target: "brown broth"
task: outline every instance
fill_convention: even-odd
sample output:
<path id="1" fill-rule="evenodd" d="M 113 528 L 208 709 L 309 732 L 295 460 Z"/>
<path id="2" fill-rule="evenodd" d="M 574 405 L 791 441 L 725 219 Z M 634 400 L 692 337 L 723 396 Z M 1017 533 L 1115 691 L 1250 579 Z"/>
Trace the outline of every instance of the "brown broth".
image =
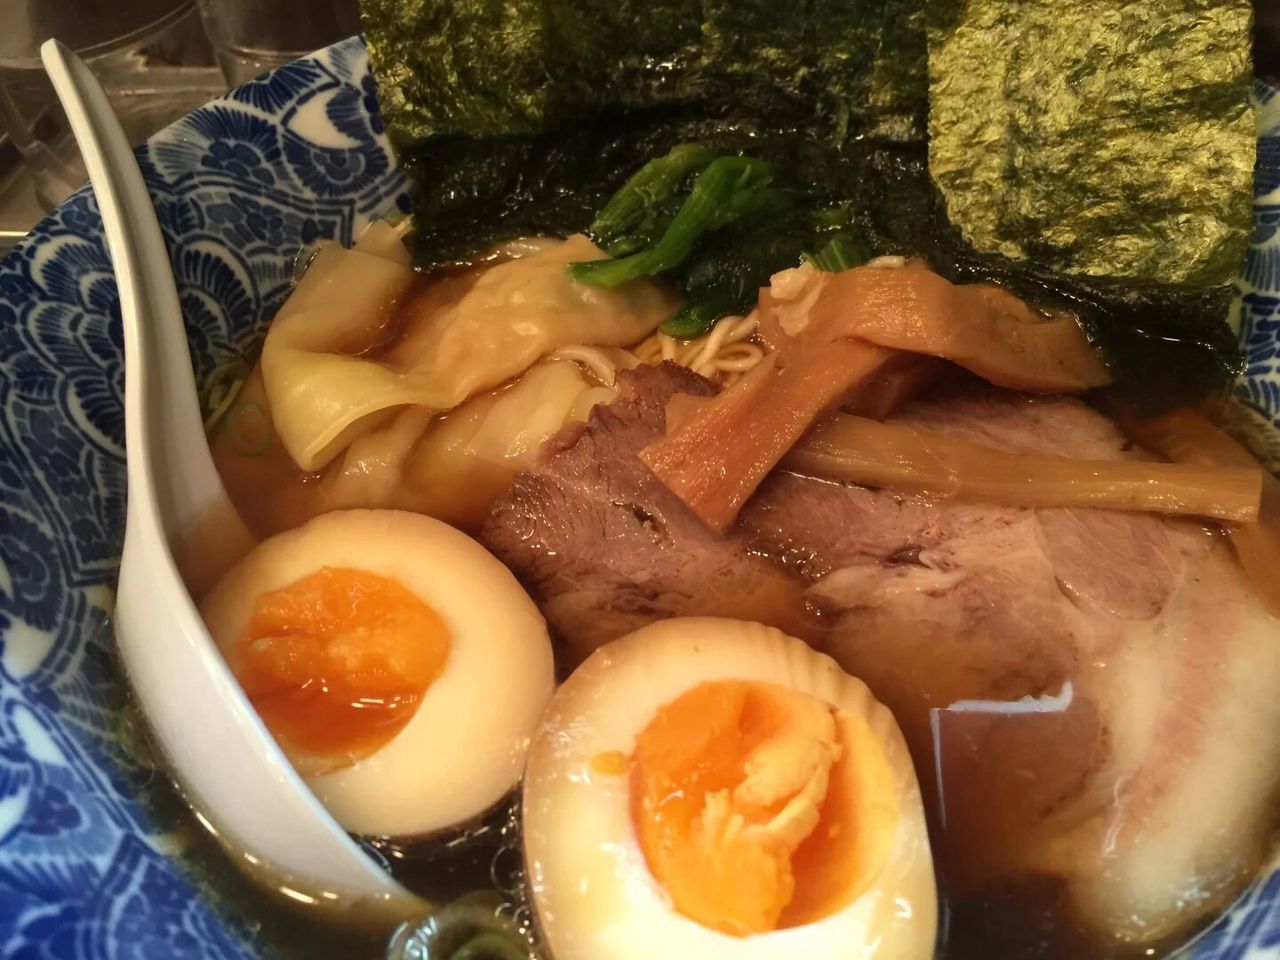
<path id="1" fill-rule="evenodd" d="M 231 928 L 249 936 L 261 956 L 321 960 L 397 960 L 404 955 L 387 952 L 398 931 L 390 926 L 370 928 L 331 913 L 309 911 L 281 898 L 262 895 L 202 826 L 172 784 L 154 753 L 139 708 L 131 700 L 121 705 L 118 726 L 121 741 L 135 765 L 153 772 L 144 779 L 139 795 L 164 834 L 177 862 Z M 1015 882 L 997 884 L 973 894 L 941 899 L 938 960 L 1127 960 L 1169 957 L 1208 926 L 1209 920 L 1175 942 L 1128 949 L 1106 945 L 1072 922 L 1061 882 L 1050 877 L 1025 877 Z M 414 843 L 375 838 L 367 845 L 403 885 L 438 904 L 482 891 L 502 899 L 502 910 L 531 938 L 531 958 L 548 957 L 537 944 L 520 851 L 518 801 L 510 799 L 472 827 Z"/>
<path id="2" fill-rule="evenodd" d="M 1089 707 L 1077 711 L 1078 703 L 1062 714 L 1024 714 L 998 718 L 997 723 L 1016 726 L 1029 749 L 1023 763 L 1015 768 L 1002 757 L 993 762 L 989 751 L 983 752 L 981 723 L 965 729 L 959 723 L 939 736 L 937 773 L 920 769 L 922 786 L 940 778 L 945 801 L 939 805 L 936 794 L 929 810 L 935 860 L 949 918 L 945 957 L 949 960 L 1133 960 L 1172 956 L 1216 920 L 1212 910 L 1204 919 L 1166 939 L 1137 945 L 1113 942 L 1077 921 L 1066 883 L 1061 877 L 1001 869 L 1007 859 L 1017 863 L 1022 846 L 1037 843 L 1038 815 L 1048 799 L 1070 789 L 1070 780 L 1093 761 L 1092 751 L 1080 747 L 1099 729 Z M 1237 885 L 1221 891 L 1218 898 L 1223 907 L 1247 886 L 1249 878 L 1241 876 Z M 1057 734 L 1055 741 L 1066 746 L 1064 752 L 1045 753 L 1044 740 Z M 951 822 L 961 821 L 967 828 L 948 830 L 938 821 L 944 812 Z M 1040 744 L 1038 758 L 1029 752 Z"/>
<path id="3" fill-rule="evenodd" d="M 1001 867 L 1019 861 L 1018 848 L 1033 842 L 1038 810 L 1066 792 L 1093 760 L 1087 747 L 1099 723 L 1083 709 L 1002 718 L 998 723 L 1015 725 L 1028 744 L 1043 743 L 1048 726 L 1063 728 L 1050 736 L 1071 748 L 1051 757 L 1029 755 L 1021 776 L 1011 779 L 1008 765 L 991 764 L 981 749 L 981 731 L 954 722 L 947 730 L 935 765 L 917 703 L 888 699 L 914 748 L 921 786 L 928 801 L 937 868 L 943 891 L 938 958 L 949 960 L 1111 960 L 1167 956 L 1210 923 L 1212 916 L 1171 943 L 1128 947 L 1104 941 L 1074 922 L 1063 882 L 1055 877 L 1019 875 Z M 328 508 L 322 474 L 300 472 L 274 434 L 260 372 L 256 367 L 211 440 L 214 460 L 234 503 L 259 537 L 295 527 Z M 529 919 L 519 851 L 519 825 L 511 809 L 501 809 L 472 830 L 417 845 L 380 840 L 371 844 L 407 887 L 435 899 L 449 899 L 479 890 L 497 893 L 524 922 Z M 358 935 L 339 923 L 299 921 L 295 911 L 263 902 L 189 821 L 182 828 L 196 854 L 193 869 L 206 878 L 215 900 L 287 956 L 381 957 L 390 931 Z M 510 479 L 477 462 L 451 474 L 415 476 L 415 499 L 394 506 L 421 510 L 474 533 L 493 499 L 503 491 Z M 387 360 L 410 352 L 432 314 L 460 298 L 479 277 L 477 268 L 419 279 L 390 315 L 380 339 L 364 353 Z M 1025 663 L 1015 678 L 1023 687 L 958 687 L 964 664 L 929 660 L 915 667 L 916 699 L 941 706 L 962 698 L 1006 700 L 1059 688 L 1071 666 L 1051 656 L 1042 663 Z M 153 803 L 173 811 L 176 798 L 164 782 L 150 788 Z M 805 556 L 773 558 L 799 579 L 806 579 Z M 894 678 L 876 678 L 873 663 L 862 674 L 877 691 L 894 688 Z M 1248 884 L 1243 878 L 1218 894 L 1223 905 Z M 562 677 L 570 666 L 561 646 L 557 664 Z M 966 831 L 944 829 L 947 819 L 966 823 Z M 824 619 L 824 610 L 813 609 L 815 624 Z"/>
<path id="4" fill-rule="evenodd" d="M 1017 863 L 1019 846 L 1034 841 L 1037 806 L 1070 789 L 1070 781 L 1092 762 L 1087 747 L 1095 719 L 1075 708 L 1063 714 L 1029 714 L 1003 718 L 997 722 L 1016 726 L 1028 744 L 1042 743 L 1048 726 L 1063 727 L 1055 739 L 1083 751 L 1079 757 L 1061 753 L 1027 762 L 1040 772 L 1010 781 L 1009 765 L 990 765 L 981 749 L 981 731 L 953 723 L 946 727 L 937 769 L 921 744 L 931 736 L 923 729 L 911 730 L 912 708 L 890 701 L 915 747 L 919 780 L 928 802 L 936 863 L 943 889 L 941 904 L 949 919 L 940 929 L 940 958 L 951 960 L 1116 960 L 1169 956 L 1212 921 L 1211 916 L 1170 943 L 1132 947 L 1107 943 L 1074 922 L 1061 880 L 1046 876 L 1012 876 L 1000 869 L 1004 858 Z M 388 860 L 396 876 L 413 890 L 435 897 L 455 897 L 480 889 L 494 890 L 523 907 L 523 893 L 510 880 L 494 882 L 488 874 L 495 858 L 512 860 L 492 826 L 463 842 L 402 846 L 387 841 L 373 844 Z M 305 511 L 316 480 L 299 474 L 281 450 L 276 457 L 251 459 L 250 467 L 236 475 L 221 465 L 239 503 L 266 512 L 264 524 L 290 523 L 295 511 Z M 1010 699 L 1058 688 L 1066 675 L 1066 663 L 1027 664 L 1023 687 L 952 688 L 953 665 L 941 660 L 919 670 L 917 682 L 934 686 L 938 705 L 967 697 Z M 943 829 L 943 806 L 952 819 L 966 823 L 966 831 Z M 1243 876 L 1237 886 L 1220 893 L 1224 903 L 1248 883 Z M 866 677 L 874 688 L 892 684 L 872 673 Z M 557 660 L 562 678 L 568 671 L 562 646 Z M 1037 783 L 1041 793 L 1026 790 L 1027 780 Z M 783 558 L 779 566 L 794 567 L 793 558 Z M 947 801 L 939 798 L 938 772 Z"/>
<path id="5" fill-rule="evenodd" d="M 221 847 L 203 819 L 192 810 L 172 780 L 139 706 L 129 692 L 117 707 L 116 736 L 128 763 L 126 774 L 134 784 L 136 796 L 151 815 L 151 827 L 174 862 L 191 881 L 233 934 L 251 942 L 258 956 L 291 960 L 384 960 L 397 933 L 396 925 L 369 917 L 348 914 L 339 909 L 309 908 L 263 887 L 246 875 L 245 867 Z M 528 936 L 534 936 L 525 891 L 520 848 L 517 798 L 509 798 L 471 827 L 408 843 L 379 838 L 365 843 L 373 856 L 386 864 L 397 880 L 432 903 L 445 904 L 464 895 L 485 894 L 500 900 L 503 912 Z M 128 690 L 122 666 L 113 664 L 123 688 Z"/>

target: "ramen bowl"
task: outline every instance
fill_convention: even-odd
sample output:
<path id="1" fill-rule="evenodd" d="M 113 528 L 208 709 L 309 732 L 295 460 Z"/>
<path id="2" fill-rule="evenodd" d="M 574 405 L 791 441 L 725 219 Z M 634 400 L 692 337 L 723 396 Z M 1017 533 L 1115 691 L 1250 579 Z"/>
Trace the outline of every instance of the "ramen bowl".
<path id="1" fill-rule="evenodd" d="M 111 611 L 124 524 L 123 363 L 118 297 L 94 196 L 82 189 L 49 216 L 0 266 L 0 774 L 0 956 L 62 958 L 238 957 L 289 951 L 290 928 L 263 929 L 246 881 L 233 871 L 171 788 L 153 756 L 112 654 Z M 406 187 L 384 135 L 364 43 L 355 37 L 230 92 L 155 136 L 138 153 L 171 252 L 198 377 L 233 355 L 247 355 L 291 287 L 300 250 L 322 239 L 348 240 L 371 218 L 408 207 Z M 1259 84 L 1260 144 L 1252 245 L 1239 281 L 1239 329 L 1249 366 L 1237 389 L 1244 410 L 1268 427 L 1280 421 L 1280 95 Z M 1190 949 L 1195 960 L 1261 960 L 1280 951 L 1280 873 L 1271 873 Z"/>

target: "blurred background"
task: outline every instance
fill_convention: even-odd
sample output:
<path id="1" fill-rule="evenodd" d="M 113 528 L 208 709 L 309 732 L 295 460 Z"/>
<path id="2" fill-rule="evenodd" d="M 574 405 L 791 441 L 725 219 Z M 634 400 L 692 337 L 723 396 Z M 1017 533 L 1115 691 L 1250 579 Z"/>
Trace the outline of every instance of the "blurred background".
<path id="1" fill-rule="evenodd" d="M 0 0 L 0 253 L 4 252 L 87 178 L 39 59 L 39 47 L 49 37 L 57 37 L 80 52 L 103 82 L 130 137 L 137 142 L 230 88 L 284 63 L 359 31 L 358 0 Z"/>
<path id="2" fill-rule="evenodd" d="M 130 136 L 137 142 L 229 88 L 359 30 L 358 0 L 0 0 L 0 255 L 12 246 L 49 211 L 85 180 L 85 174 L 39 62 L 39 44 L 54 35 L 75 48 L 102 79 Z M 1280 0 L 1255 0 L 1255 63 L 1259 75 L 1280 81 Z"/>

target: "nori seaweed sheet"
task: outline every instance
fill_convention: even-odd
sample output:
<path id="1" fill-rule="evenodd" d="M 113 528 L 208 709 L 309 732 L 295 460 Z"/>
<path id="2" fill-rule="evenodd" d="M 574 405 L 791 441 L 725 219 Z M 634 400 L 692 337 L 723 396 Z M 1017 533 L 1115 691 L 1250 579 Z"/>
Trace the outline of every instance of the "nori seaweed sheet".
<path id="1" fill-rule="evenodd" d="M 886 4 L 899 0 L 806 0 L 782 4 L 769 0 L 365 0 L 361 9 L 380 86 L 381 105 L 394 143 L 401 148 L 451 136 L 504 138 L 545 134 L 622 111 L 695 106 L 701 111 L 762 117 L 784 111 L 809 123 L 819 114 L 829 124 L 847 124 L 851 118 L 866 118 Z"/>
<path id="2" fill-rule="evenodd" d="M 467 0 L 364 0 L 363 12 L 382 108 L 393 144 L 417 187 L 418 255 L 424 265 L 448 262 L 515 231 L 585 229 L 597 207 L 642 163 L 682 141 L 697 139 L 723 149 L 749 152 L 777 162 L 801 151 L 818 163 L 778 167 L 802 187 L 814 172 L 825 182 L 833 162 L 848 146 L 861 159 L 895 139 L 918 148 L 923 141 L 927 93 L 923 28 L 907 29 L 886 8 L 908 7 L 917 0 L 811 0 L 782 4 L 769 0 Z"/>
<path id="3" fill-rule="evenodd" d="M 930 0 L 930 170 L 945 199 L 949 218 L 975 248 L 1069 274 L 1202 289 L 1231 280 L 1243 258 L 1249 232 L 1256 129 L 1250 102 L 1250 4 L 1199 0 L 1079 0 L 1065 5 L 1008 0 Z"/>
<path id="4" fill-rule="evenodd" d="M 766 159 L 796 187 L 833 202 L 848 202 L 871 252 L 921 254 L 951 280 L 995 279 L 1036 300 L 1073 307 L 1106 352 L 1125 398 L 1155 408 L 1220 388 L 1239 367 L 1238 347 L 1226 323 L 1228 284 L 1240 256 L 1239 237 L 1249 221 L 1249 191 L 1234 165 L 1229 176 L 1210 176 L 1194 191 L 1205 209 L 1217 210 L 1231 237 L 1210 253 L 1202 242 L 1201 266 L 1177 284 L 1133 269 L 1095 277 L 1069 269 L 1038 247 L 1022 256 L 972 243 L 963 221 L 954 224 L 930 175 L 926 125 L 941 122 L 929 102 L 945 83 L 929 69 L 929 45 L 969 14 L 963 0 L 619 0 L 363 0 L 365 24 L 388 132 L 415 186 L 416 256 L 424 268 L 459 260 L 498 240 L 524 233 L 584 231 L 613 190 L 646 161 L 687 140 Z M 1211 130 L 1228 129 L 1233 164 L 1248 103 L 1233 74 L 1194 122 L 1187 104 L 1199 94 L 1186 84 L 1156 101 L 1169 126 L 1205 130 L 1205 150 L 1215 149 Z M 1119 238 L 1152 229 L 1161 211 L 1135 196 L 1135 222 L 1125 225 L 1120 214 L 1090 218 Z M 1214 18 L 1233 57 L 1247 56 L 1247 45 L 1237 42 L 1235 21 L 1224 13 Z M 1011 0 L 970 0 L 1014 18 L 1031 5 Z M 1174 64 L 1184 55 L 1185 33 L 1174 33 L 1163 56 Z M 1080 25 L 1105 23 L 1098 6 L 1126 9 L 1127 3 L 1090 1 L 1094 16 Z M 1247 0 L 1227 0 L 1218 9 L 1247 7 Z M 1182 11 L 1191 0 L 1170 0 Z"/>

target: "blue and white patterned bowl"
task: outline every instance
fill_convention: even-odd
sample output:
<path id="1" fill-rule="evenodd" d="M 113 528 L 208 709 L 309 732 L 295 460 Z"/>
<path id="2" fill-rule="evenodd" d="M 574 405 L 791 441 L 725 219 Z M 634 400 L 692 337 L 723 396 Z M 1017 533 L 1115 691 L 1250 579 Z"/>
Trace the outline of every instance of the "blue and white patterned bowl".
<path id="1" fill-rule="evenodd" d="M 111 658 L 109 619 L 124 520 L 123 367 L 117 294 L 94 197 L 82 190 L 53 213 L 0 267 L 0 955 L 10 959 L 236 957 L 273 949 L 269 937 L 227 900 L 227 884 L 203 882 L 219 862 L 191 838 L 197 834 L 147 759 Z M 353 38 L 228 94 L 153 138 L 139 155 L 169 243 L 196 362 L 203 375 L 230 352 L 246 349 L 289 288 L 297 249 L 319 238 L 350 238 L 358 223 L 407 201 L 384 135 L 363 43 Z M 1242 284 L 1242 330 L 1250 367 L 1240 395 L 1270 423 L 1280 414 L 1280 95 L 1259 86 L 1263 122 L 1253 244 Z M 1194 960 L 1260 960 L 1280 954 L 1280 877 L 1277 873 L 1199 943 Z"/>

